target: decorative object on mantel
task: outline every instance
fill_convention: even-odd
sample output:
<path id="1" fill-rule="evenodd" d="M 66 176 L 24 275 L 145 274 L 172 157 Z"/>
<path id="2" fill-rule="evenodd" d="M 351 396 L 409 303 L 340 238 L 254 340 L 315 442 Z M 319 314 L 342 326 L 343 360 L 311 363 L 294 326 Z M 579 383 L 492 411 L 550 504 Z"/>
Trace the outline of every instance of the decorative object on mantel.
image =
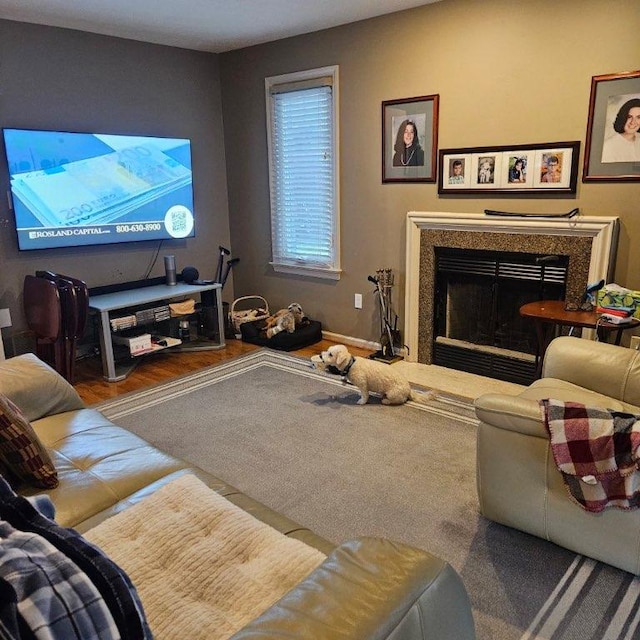
<path id="1" fill-rule="evenodd" d="M 580 141 L 546 143 L 490 147 L 476 147 L 452 149 L 441 149 L 439 153 L 439 173 L 438 194 L 498 192 L 507 192 L 513 195 L 548 192 L 574 194 L 576 190 Z"/>
<path id="2" fill-rule="evenodd" d="M 640 70 L 596 76 L 592 77 L 582 181 L 620 182 L 625 181 L 640 181 Z"/>
<path id="3" fill-rule="evenodd" d="M 382 182 L 436 182 L 437 157 L 438 119 L 439 94 L 430 95 L 382 102 Z"/>
<path id="4" fill-rule="evenodd" d="M 486 209 L 484 211 L 485 215 L 518 217 L 526 217 L 547 218 L 551 217 L 566 218 L 571 218 L 579 214 L 579 208 L 575 208 L 565 213 L 561 212 L 547 213 L 536 213 L 514 212 L 509 212 Z"/>

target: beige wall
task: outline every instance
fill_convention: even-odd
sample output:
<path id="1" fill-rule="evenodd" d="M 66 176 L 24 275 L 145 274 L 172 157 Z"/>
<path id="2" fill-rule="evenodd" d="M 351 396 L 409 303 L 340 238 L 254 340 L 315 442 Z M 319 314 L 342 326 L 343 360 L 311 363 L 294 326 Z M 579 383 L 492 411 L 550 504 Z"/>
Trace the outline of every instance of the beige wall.
<path id="1" fill-rule="evenodd" d="M 366 277 L 380 267 L 393 267 L 398 282 L 393 298 L 403 326 L 405 215 L 412 210 L 481 212 L 486 208 L 528 212 L 559 212 L 578 207 L 584 215 L 613 215 L 621 218 L 621 233 L 615 277 L 617 283 L 640 289 L 640 184 L 579 183 L 576 197 L 439 197 L 436 184 L 381 184 L 381 101 L 431 94 L 440 94 L 439 148 L 581 140 L 580 173 L 582 165 L 591 76 L 640 68 L 640 3 L 636 0 L 536 0 L 528 3 L 503 0 L 445 0 L 434 5 L 222 55 L 220 61 L 228 177 L 231 241 L 234 254 L 242 259 L 235 278 L 235 296 L 260 293 L 276 308 L 298 300 L 309 315 L 321 320 L 328 331 L 375 341 L 379 336 L 375 297 Z M 274 273 L 268 265 L 270 257 L 269 209 L 264 96 L 264 77 L 331 64 L 340 65 L 342 279 L 337 284 Z M 364 293 L 364 310 L 353 309 L 353 293 Z"/>

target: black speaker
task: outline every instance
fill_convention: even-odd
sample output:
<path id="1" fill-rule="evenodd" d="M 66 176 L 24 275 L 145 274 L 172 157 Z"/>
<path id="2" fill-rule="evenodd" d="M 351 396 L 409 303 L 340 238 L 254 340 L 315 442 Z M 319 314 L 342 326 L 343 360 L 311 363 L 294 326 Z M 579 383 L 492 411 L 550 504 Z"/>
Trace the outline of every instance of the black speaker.
<path id="1" fill-rule="evenodd" d="M 199 278 L 199 272 L 195 267 L 191 266 L 185 266 L 182 271 L 182 278 L 185 283 L 190 284 Z"/>
<path id="2" fill-rule="evenodd" d="M 176 267 L 175 256 L 169 255 L 164 257 L 164 261 L 166 277 L 166 284 L 172 286 L 177 284 L 176 273 Z"/>

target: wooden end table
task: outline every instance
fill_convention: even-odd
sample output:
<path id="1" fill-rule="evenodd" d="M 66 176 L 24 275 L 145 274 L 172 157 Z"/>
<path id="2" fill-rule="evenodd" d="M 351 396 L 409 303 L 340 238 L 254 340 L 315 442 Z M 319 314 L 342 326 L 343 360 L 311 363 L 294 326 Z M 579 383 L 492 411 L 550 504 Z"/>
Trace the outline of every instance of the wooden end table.
<path id="1" fill-rule="evenodd" d="M 522 317 L 531 318 L 535 322 L 538 345 L 538 353 L 536 357 L 536 377 L 540 377 L 544 355 L 549 344 L 555 336 L 555 329 L 562 326 L 577 327 L 595 329 L 600 340 L 605 342 L 610 333 L 615 332 L 614 344 L 619 345 L 624 330 L 640 327 L 640 320 L 633 318 L 630 323 L 617 324 L 599 320 L 601 314 L 594 311 L 565 311 L 565 302 L 560 300 L 544 300 L 525 304 L 520 308 L 519 312 Z"/>

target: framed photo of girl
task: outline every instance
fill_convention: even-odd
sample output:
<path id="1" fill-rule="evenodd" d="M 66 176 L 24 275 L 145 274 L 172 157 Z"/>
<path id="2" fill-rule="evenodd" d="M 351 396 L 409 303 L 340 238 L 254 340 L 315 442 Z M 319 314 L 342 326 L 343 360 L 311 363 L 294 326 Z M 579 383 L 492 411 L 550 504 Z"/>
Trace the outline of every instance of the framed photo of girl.
<path id="1" fill-rule="evenodd" d="M 597 181 L 621 182 L 626 181 L 640 181 L 640 70 L 592 77 L 582 182 Z"/>
<path id="2" fill-rule="evenodd" d="M 439 94 L 382 102 L 382 182 L 436 182 Z"/>

